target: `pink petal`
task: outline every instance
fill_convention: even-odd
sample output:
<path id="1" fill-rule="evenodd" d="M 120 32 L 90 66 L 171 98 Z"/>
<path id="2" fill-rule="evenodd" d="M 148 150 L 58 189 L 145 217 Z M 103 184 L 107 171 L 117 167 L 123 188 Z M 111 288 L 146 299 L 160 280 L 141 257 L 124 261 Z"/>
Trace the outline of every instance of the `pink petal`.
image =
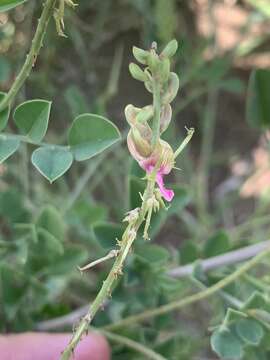
<path id="1" fill-rule="evenodd" d="M 172 200 L 174 196 L 174 191 L 170 189 L 165 188 L 164 184 L 163 177 L 162 173 L 158 172 L 156 177 L 156 181 L 159 187 L 161 193 L 165 200 L 170 201 L 168 202 L 172 201 Z"/>

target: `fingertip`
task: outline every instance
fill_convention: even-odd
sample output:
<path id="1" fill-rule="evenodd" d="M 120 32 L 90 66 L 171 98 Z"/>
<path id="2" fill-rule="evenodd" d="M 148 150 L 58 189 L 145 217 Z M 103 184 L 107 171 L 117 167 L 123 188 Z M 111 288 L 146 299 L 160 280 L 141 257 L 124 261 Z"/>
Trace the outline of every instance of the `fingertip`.
<path id="1" fill-rule="evenodd" d="M 91 334 L 84 337 L 78 345 L 77 349 L 75 350 L 74 355 L 76 360 L 110 360 L 110 348 L 108 343 L 106 339 L 101 335 L 97 333 L 91 333 Z"/>

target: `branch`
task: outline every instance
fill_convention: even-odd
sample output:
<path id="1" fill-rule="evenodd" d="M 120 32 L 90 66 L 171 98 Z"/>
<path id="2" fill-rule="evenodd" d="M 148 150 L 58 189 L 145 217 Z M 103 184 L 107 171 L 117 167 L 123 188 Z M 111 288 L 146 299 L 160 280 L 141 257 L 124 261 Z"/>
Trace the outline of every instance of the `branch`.
<path id="1" fill-rule="evenodd" d="M 20 71 L 10 89 L 0 104 L 0 111 L 4 110 L 7 107 L 11 104 L 20 89 L 29 75 L 31 71 L 32 67 L 34 67 L 37 57 L 41 48 L 43 44 L 43 41 L 48 23 L 53 11 L 56 0 L 48 0 L 44 3 L 44 7 L 40 18 L 38 21 L 38 25 L 34 37 L 32 41 L 32 45 L 23 65 Z"/>
<path id="2" fill-rule="evenodd" d="M 160 307 L 143 312 L 137 315 L 130 316 L 114 324 L 109 325 L 104 327 L 104 329 L 109 330 L 113 330 L 138 323 L 152 318 L 156 316 L 165 314 L 172 311 L 177 310 L 207 298 L 213 295 L 236 280 L 263 260 L 266 256 L 270 254 L 270 247 L 268 243 L 268 246 L 260 253 L 252 259 L 243 265 L 225 278 L 216 283 L 212 286 L 198 293 L 191 295 L 179 300 L 174 301 Z"/>
<path id="3" fill-rule="evenodd" d="M 224 254 L 200 261 L 200 265 L 203 271 L 208 272 L 206 271 L 212 270 L 216 268 L 241 262 L 248 259 L 253 257 L 267 249 L 270 245 L 270 240 L 262 242 L 252 245 L 236 250 L 228 252 Z M 167 271 L 167 274 L 173 277 L 179 278 L 187 276 L 192 275 L 194 267 L 194 263 L 184 265 Z"/>
<path id="4" fill-rule="evenodd" d="M 235 264 L 242 261 L 247 260 L 266 250 L 270 245 L 270 240 L 256 244 L 248 246 L 241 249 L 225 253 L 219 256 L 214 257 L 201 261 L 201 266 L 204 271 L 208 271 L 223 266 Z M 40 322 L 36 326 L 36 330 L 41 331 L 45 331 L 63 328 L 66 326 L 74 324 L 78 320 L 87 313 L 88 306 L 84 306 L 64 316 L 49 320 Z M 194 267 L 194 263 L 186 265 L 167 271 L 167 275 L 177 278 L 180 278 L 191 275 Z"/>

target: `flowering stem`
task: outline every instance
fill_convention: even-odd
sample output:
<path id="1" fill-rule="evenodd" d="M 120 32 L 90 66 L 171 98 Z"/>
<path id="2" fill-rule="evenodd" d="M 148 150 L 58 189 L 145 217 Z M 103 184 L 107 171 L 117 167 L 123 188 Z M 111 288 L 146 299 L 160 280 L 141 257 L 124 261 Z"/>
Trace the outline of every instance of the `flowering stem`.
<path id="1" fill-rule="evenodd" d="M 133 243 L 136 238 L 139 229 L 145 218 L 147 211 L 147 201 L 154 195 L 155 181 L 155 174 L 156 170 L 154 170 L 154 176 L 149 176 L 145 192 L 144 192 L 142 204 L 138 214 L 137 220 L 133 223 L 129 223 L 122 237 L 118 254 L 114 263 L 106 279 L 92 304 L 89 307 L 87 314 L 81 320 L 74 333 L 70 342 L 62 354 L 61 360 L 69 360 L 75 348 L 83 335 L 87 330 L 97 312 L 103 305 L 106 299 L 111 296 L 112 289 L 119 276 L 122 274 L 123 265 Z"/>
<path id="2" fill-rule="evenodd" d="M 153 149 L 154 149 L 158 142 L 160 135 L 160 112 L 161 104 L 160 93 L 161 91 L 159 82 L 155 79 L 153 79 L 153 106 L 154 110 L 153 123 L 153 131 L 152 144 L 151 144 Z"/>
<path id="3" fill-rule="evenodd" d="M 30 50 L 20 71 L 10 89 L 0 104 L 0 111 L 4 110 L 7 107 L 11 104 L 20 89 L 29 75 L 33 66 L 35 65 L 36 59 L 42 46 L 43 41 L 48 23 L 53 11 L 56 0 L 48 0 L 44 3 L 44 7 L 40 19 L 38 20 L 38 24 L 32 43 Z"/>
<path id="4" fill-rule="evenodd" d="M 195 294 L 191 295 L 179 300 L 174 301 L 154 309 L 148 310 L 137 315 L 130 316 L 114 324 L 109 325 L 104 327 L 104 329 L 109 330 L 115 330 L 121 328 L 125 326 L 129 326 L 152 318 L 156 316 L 162 315 L 175 310 L 178 310 L 186 306 L 207 298 L 213 295 L 236 280 L 242 276 L 256 265 L 261 262 L 264 258 L 270 254 L 270 247 L 268 246 L 264 251 L 260 253 L 255 257 L 250 260 L 236 270 L 225 278 L 219 281 L 205 290 Z"/>

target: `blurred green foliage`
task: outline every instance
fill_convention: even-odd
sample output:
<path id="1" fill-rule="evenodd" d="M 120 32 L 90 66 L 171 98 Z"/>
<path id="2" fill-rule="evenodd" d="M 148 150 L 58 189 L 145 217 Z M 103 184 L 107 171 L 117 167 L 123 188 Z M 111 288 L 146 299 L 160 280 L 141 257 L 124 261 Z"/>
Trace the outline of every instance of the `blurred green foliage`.
<path id="1" fill-rule="evenodd" d="M 125 140 L 123 112 L 125 104 L 145 105 L 147 94 L 128 74 L 128 64 L 131 59 L 131 46 L 149 47 L 153 39 L 161 46 L 174 37 L 180 42 L 173 70 L 180 76 L 181 90 L 173 105 L 174 122 L 164 135 L 176 149 L 185 134 L 184 125 L 196 127 L 196 136 L 178 163 L 172 179 L 176 196 L 169 209 L 155 216 L 150 230 L 151 243 L 139 238 L 128 261 L 125 273 L 104 311 L 97 316 L 93 325 L 100 326 L 119 321 L 123 318 L 183 297 L 190 292 L 213 284 L 233 271 L 234 265 L 202 274 L 199 264 L 200 260 L 270 238 L 269 197 L 246 199 L 240 197 L 241 187 L 247 175 L 236 177 L 230 173 L 230 158 L 250 160 L 251 150 L 268 128 L 270 119 L 269 70 L 252 65 L 253 69 L 238 66 L 238 61 L 265 53 L 269 55 L 269 33 L 262 30 L 255 42 L 243 49 L 241 41 L 227 52 L 219 51 L 218 24 L 213 24 L 213 33 L 203 37 L 196 26 L 199 17 L 196 2 L 171 0 L 143 1 L 118 0 L 114 1 L 82 1 L 75 11 L 68 9 L 65 17 L 67 39 L 56 37 L 54 23 L 50 25 L 41 54 L 15 105 L 33 98 L 53 100 L 46 141 L 63 145 L 68 136 L 67 129 L 74 127 L 73 119 L 86 112 L 109 118 L 120 127 Z M 143 174 L 136 164 L 131 161 L 123 141 L 93 159 L 73 164 L 68 173 L 50 186 L 29 163 L 29 154 L 36 148 L 31 144 L 19 144 L 15 137 L 0 136 L 0 162 L 14 153 L 13 157 L 0 167 L 0 327 L 2 332 L 34 330 L 40 322 L 70 313 L 93 299 L 111 264 L 102 264 L 82 277 L 76 267 L 105 255 L 124 231 L 121 222 L 124 212 L 137 206 L 144 185 Z M 269 359 L 269 265 L 267 261 L 213 298 L 178 313 L 162 315 L 142 325 L 118 331 L 122 334 L 145 344 L 171 360 L 213 358 L 213 349 L 220 358 Z M 40 9 L 38 2 L 30 1 L 6 14 L 0 24 L 0 85 L 3 92 L 8 90 L 29 46 Z M 35 150 L 33 162 L 40 172 L 52 181 L 70 167 L 70 160 L 66 152 L 53 160 L 48 147 L 42 155 L 40 149 Z M 269 23 L 266 3 L 264 10 L 253 1 L 237 2 L 237 8 L 247 10 L 246 24 L 240 30 L 246 35 L 254 23 Z M 165 273 L 170 268 L 196 261 L 192 279 L 173 279 Z M 139 355 L 120 345 L 113 345 L 113 359 L 139 359 Z M 13 119 L 24 135 L 32 132 L 16 112 Z M 47 131 L 35 125 L 35 137 L 41 140 Z M 0 112 L 0 128 L 4 129 L 9 113 Z M 60 161 L 63 167 L 59 174 L 51 171 L 54 161 Z M 95 129 L 90 127 L 79 134 L 81 138 L 91 137 Z M 87 147 L 77 157 L 90 158 L 93 149 Z M 213 16 L 215 1 L 207 1 L 207 11 Z M 75 146 L 78 139 L 70 129 L 69 144 Z M 8 131 L 15 132 L 14 123 L 10 122 Z M 246 314 L 250 309 L 256 317 Z"/>

